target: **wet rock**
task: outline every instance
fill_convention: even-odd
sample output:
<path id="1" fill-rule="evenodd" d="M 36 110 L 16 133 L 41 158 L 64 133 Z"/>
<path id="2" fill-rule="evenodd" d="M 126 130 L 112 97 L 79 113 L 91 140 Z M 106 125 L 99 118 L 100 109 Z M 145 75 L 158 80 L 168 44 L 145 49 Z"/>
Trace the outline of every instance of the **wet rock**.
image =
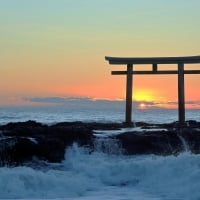
<path id="1" fill-rule="evenodd" d="M 25 163 L 23 162 L 31 161 L 33 157 L 51 162 L 58 162 L 63 161 L 66 147 L 70 146 L 75 142 L 81 145 L 88 145 L 92 143 L 93 135 L 91 130 L 86 127 L 82 126 L 63 126 L 59 125 L 55 126 L 51 126 L 43 125 L 39 123 L 28 121 L 29 122 L 11 123 L 0 127 L 1 132 L 0 143 L 1 154 L 0 157 L 0 165 L 17 165 Z"/>
<path id="2" fill-rule="evenodd" d="M 1 165 L 17 165 L 28 160 L 31 160 L 33 155 L 35 154 L 35 150 L 37 145 L 31 140 L 27 138 L 9 137 L 10 138 L 1 139 L 0 142 L 0 161 Z"/>
<path id="3" fill-rule="evenodd" d="M 16 129 L 29 128 L 43 127 L 47 127 L 48 126 L 41 123 L 35 121 L 29 120 L 25 122 L 17 122 L 15 123 L 11 122 L 5 125 L 0 126 L 0 129 L 3 130 L 12 130 Z"/>
<path id="4" fill-rule="evenodd" d="M 94 150 L 95 142 L 94 130 L 118 130 L 125 127 L 120 123 L 100 123 L 92 122 L 94 123 L 72 122 L 63 122 L 49 126 L 33 121 L 26 121 L 28 122 L 10 123 L 6 125 L 0 126 L 0 165 L 20 165 L 35 158 L 50 162 L 58 162 L 63 161 L 66 148 L 77 142 L 79 146 L 86 146 Z M 151 124 L 140 122 L 136 123 L 136 125 L 144 128 L 142 132 L 137 132 L 135 131 L 122 133 L 114 136 L 109 136 L 124 149 L 125 154 L 132 155 L 138 154 L 175 155 L 185 150 L 185 149 L 188 144 L 188 148 L 192 153 L 199 154 L 200 152 L 200 123 L 195 121 L 188 121 L 185 127 L 179 127 L 176 122 L 168 124 Z M 166 130 L 161 131 L 162 127 Z M 104 150 L 106 148 L 104 144 Z"/>
<path id="5" fill-rule="evenodd" d="M 196 154 L 200 154 L 200 129 L 194 128 L 196 129 L 186 128 L 184 129 L 183 129 L 179 131 L 181 136 L 183 137 L 188 147 L 188 150 L 192 153 Z"/>
<path id="6" fill-rule="evenodd" d="M 137 154 L 150 154 L 165 155 L 176 154 L 179 152 L 183 151 L 184 148 L 181 141 L 175 132 L 165 131 L 155 131 L 151 132 L 142 132 L 144 133 L 138 132 L 129 132 L 121 134 L 115 137 L 121 142 L 122 146 L 123 150 L 124 149 L 126 154 L 130 155 Z"/>
<path id="7" fill-rule="evenodd" d="M 87 123 L 86 121 L 85 123 L 78 121 L 74 121 L 76 122 L 61 122 L 51 126 L 52 127 L 68 127 L 75 128 L 73 127 L 78 128 L 78 127 L 81 128 L 86 128 L 92 130 L 117 130 L 124 127 L 124 124 L 122 123 L 106 123 L 90 122 Z"/>

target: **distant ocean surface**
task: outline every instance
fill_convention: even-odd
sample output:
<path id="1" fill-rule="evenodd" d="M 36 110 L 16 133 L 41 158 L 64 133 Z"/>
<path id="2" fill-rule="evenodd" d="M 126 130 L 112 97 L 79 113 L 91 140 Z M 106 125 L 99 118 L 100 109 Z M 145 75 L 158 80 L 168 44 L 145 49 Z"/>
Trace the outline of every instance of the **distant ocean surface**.
<path id="1" fill-rule="evenodd" d="M 30 166 L 14 167 L 15 168 L 3 167 L 0 168 L 0 199 L 54 199 L 77 200 L 100 200 L 104 199 L 109 200 L 200 200 L 200 155 L 193 155 L 188 152 L 184 152 L 177 156 L 157 156 L 153 155 L 133 156 L 126 156 L 121 153 L 120 148 L 115 151 L 116 145 L 111 141 L 106 141 L 108 145 L 108 150 L 103 152 L 98 146 L 98 139 L 96 145 L 96 149 L 92 154 L 87 148 L 79 147 L 75 144 L 66 150 L 65 158 L 62 163 L 45 163 L 38 160 L 36 166 L 33 162 Z M 80 104 L 28 107 L 4 107 L 0 108 L 0 124 L 4 124 L 10 122 L 33 120 L 40 122 L 49 124 L 66 121 L 77 121 L 116 122 L 124 122 L 124 104 L 120 103 L 91 102 L 90 104 Z M 134 121 L 143 121 L 153 123 L 166 123 L 176 121 L 178 117 L 177 110 L 157 109 L 135 109 L 133 111 L 133 117 Z M 200 110 L 186 110 L 186 119 L 200 121 Z"/>
<path id="2" fill-rule="evenodd" d="M 24 106 L 0 107 L 0 124 L 4 124 L 10 122 L 15 122 L 22 121 L 33 120 L 44 123 L 49 124 L 66 121 L 72 121 L 95 122 L 123 122 L 125 117 L 125 107 L 124 102 L 106 101 L 85 101 L 87 102 L 79 101 L 73 101 L 69 103 L 45 106 Z M 176 109 L 149 108 L 140 109 L 136 106 L 133 106 L 133 113 L 132 115 L 133 121 L 137 122 L 140 121 L 152 123 L 168 123 L 173 122 L 178 120 L 178 110 Z M 186 110 L 186 120 L 195 120 L 200 121 L 200 110 L 195 109 Z"/>

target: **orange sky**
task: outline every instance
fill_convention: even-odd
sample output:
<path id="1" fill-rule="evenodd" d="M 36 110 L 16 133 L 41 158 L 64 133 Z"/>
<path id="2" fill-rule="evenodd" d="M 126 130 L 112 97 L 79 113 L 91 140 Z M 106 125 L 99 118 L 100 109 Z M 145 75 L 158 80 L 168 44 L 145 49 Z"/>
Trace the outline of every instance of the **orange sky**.
<path id="1" fill-rule="evenodd" d="M 124 70 L 124 66 L 112 66 L 107 63 L 104 58 L 106 56 L 129 56 L 133 57 L 156 56 L 175 56 L 196 55 L 200 55 L 200 28 L 199 24 L 200 14 L 199 10 L 200 2 L 195 0 L 188 1 L 170 0 L 166 2 L 162 1 L 144 0 L 124 1 L 105 0 L 97 1 L 88 0 L 82 2 L 67 0 L 49 1 L 44 3 L 38 0 L 20 1 L 0 1 L 0 43 L 0 105 L 19 104 L 28 103 L 21 100 L 25 97 L 44 97 L 53 96 L 66 97 L 71 96 L 110 99 L 125 99 L 125 77 L 121 76 L 111 76 L 111 70 Z M 138 101 L 171 102 L 177 101 L 177 80 L 175 75 L 168 76 L 134 76 L 133 98 Z M 200 101 L 199 86 L 200 75 L 185 75 L 186 101 Z M 196 68 L 200 69 L 198 65 L 191 65 L 187 68 Z"/>

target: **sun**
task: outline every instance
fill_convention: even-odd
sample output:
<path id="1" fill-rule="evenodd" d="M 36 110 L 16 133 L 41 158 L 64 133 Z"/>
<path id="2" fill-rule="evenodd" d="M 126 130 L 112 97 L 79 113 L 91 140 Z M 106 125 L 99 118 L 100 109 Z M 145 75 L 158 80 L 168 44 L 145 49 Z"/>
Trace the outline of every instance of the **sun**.
<path id="1" fill-rule="evenodd" d="M 144 103 L 140 103 L 138 107 L 140 108 L 138 109 L 144 109 L 148 106 Z"/>

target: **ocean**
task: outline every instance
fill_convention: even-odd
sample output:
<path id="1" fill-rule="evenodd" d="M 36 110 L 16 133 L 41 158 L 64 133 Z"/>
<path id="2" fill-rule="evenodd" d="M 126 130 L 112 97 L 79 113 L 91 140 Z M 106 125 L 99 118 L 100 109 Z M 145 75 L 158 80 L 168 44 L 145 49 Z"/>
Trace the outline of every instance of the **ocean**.
<path id="1" fill-rule="evenodd" d="M 59 122 L 68 121 L 73 121 L 96 122 L 123 122 L 125 117 L 125 106 L 123 101 L 113 101 L 99 100 L 95 101 L 89 100 L 78 100 L 70 100 L 63 103 L 54 103 L 41 106 L 12 106 L 0 107 L 0 124 L 5 124 L 9 122 L 16 122 L 29 120 L 33 120 L 47 124 L 51 124 Z M 138 104 L 134 103 L 132 117 L 135 122 L 141 121 L 151 123 L 168 123 L 173 122 L 178 120 L 178 109 L 168 109 L 151 107 L 143 108 L 142 109 L 138 107 Z M 186 120 L 195 120 L 200 121 L 200 109 L 186 109 Z"/>
<path id="2" fill-rule="evenodd" d="M 79 147 L 76 143 L 66 149 L 65 158 L 61 163 L 48 163 L 35 159 L 35 161 L 26 166 L 12 167 L 0 167 L 0 199 L 55 199 L 78 200 L 100 200 L 104 199 L 113 200 L 200 200 L 200 155 L 191 154 L 188 150 L 179 155 L 165 156 L 146 155 L 134 156 L 123 155 L 123 152 L 118 144 L 111 140 L 106 141 L 108 146 L 107 150 L 102 151 L 99 144 L 100 140 L 97 139 L 95 151 L 91 153 L 87 147 Z M 9 122 L 13 122 L 33 120 L 47 124 L 52 124 L 65 121 L 104 122 L 124 122 L 124 104 L 120 102 L 101 102 L 77 103 L 68 105 L 64 104 L 55 104 L 46 106 L 4 107 L 0 107 L 0 124 L 5 124 Z M 152 123 L 169 123 L 177 120 L 178 115 L 176 110 L 162 109 L 158 108 L 144 109 L 138 109 L 135 107 L 133 111 L 133 117 L 134 121 L 142 121 Z M 196 120 L 200 121 L 200 110 L 186 110 L 186 116 L 187 120 Z"/>

